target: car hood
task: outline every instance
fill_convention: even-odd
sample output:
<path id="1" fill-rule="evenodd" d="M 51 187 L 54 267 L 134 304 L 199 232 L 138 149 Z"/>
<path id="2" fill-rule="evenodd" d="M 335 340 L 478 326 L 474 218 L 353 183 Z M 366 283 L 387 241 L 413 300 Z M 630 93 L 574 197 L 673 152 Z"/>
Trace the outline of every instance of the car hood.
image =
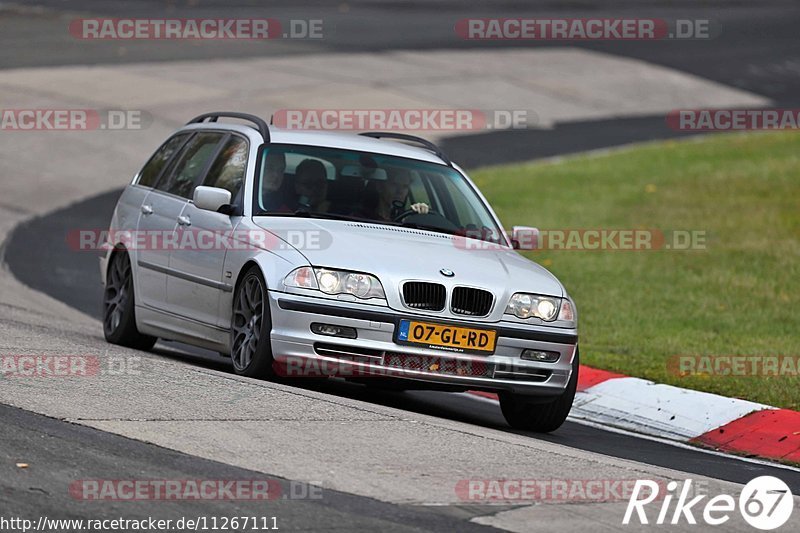
<path id="1" fill-rule="evenodd" d="M 499 296 L 508 297 L 515 292 L 528 292 L 560 297 L 564 295 L 563 287 L 554 275 L 536 263 L 507 248 L 474 249 L 478 242 L 448 235 L 403 227 L 347 221 L 314 219 L 294 217 L 255 217 L 254 223 L 293 245 L 314 266 L 363 272 L 376 275 L 389 293 L 388 285 L 399 286 L 400 282 L 407 280 L 430 280 L 450 286 L 461 285 L 485 288 Z M 442 269 L 450 270 L 455 274 L 448 278 L 441 273 Z"/>

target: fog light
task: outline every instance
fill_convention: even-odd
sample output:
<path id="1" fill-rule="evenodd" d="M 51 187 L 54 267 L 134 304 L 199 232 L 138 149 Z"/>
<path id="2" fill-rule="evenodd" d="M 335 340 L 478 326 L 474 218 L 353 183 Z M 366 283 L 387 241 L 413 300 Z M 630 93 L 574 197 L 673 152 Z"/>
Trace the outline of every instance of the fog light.
<path id="1" fill-rule="evenodd" d="M 554 352 L 539 350 L 525 349 L 521 355 L 521 359 L 531 361 L 551 363 L 556 362 L 560 358 L 560 354 L 558 352 Z"/>
<path id="2" fill-rule="evenodd" d="M 339 337 L 353 339 L 357 339 L 357 333 L 355 328 L 333 325 L 317 323 L 312 323 L 310 327 L 313 333 L 321 335 Z"/>

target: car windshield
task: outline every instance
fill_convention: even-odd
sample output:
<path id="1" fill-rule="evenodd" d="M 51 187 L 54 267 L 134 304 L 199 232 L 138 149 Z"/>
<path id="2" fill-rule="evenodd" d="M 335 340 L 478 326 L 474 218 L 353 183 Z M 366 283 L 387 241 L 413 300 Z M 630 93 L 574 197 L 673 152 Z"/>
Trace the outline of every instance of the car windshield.
<path id="1" fill-rule="evenodd" d="M 254 210 L 255 215 L 305 216 L 309 217 L 356 220 L 382 224 L 399 225 L 493 241 L 500 241 L 500 231 L 483 202 L 472 187 L 456 169 L 444 165 L 386 155 L 340 149 L 308 146 L 275 144 L 266 146 L 261 152 L 260 171 L 255 181 Z"/>

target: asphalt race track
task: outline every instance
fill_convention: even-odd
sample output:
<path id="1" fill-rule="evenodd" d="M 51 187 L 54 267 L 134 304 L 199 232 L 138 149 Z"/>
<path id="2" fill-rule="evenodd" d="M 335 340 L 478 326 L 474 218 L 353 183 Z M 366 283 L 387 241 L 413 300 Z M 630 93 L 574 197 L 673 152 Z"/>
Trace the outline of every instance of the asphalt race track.
<path id="1" fill-rule="evenodd" d="M 77 253 L 69 249 L 63 228 L 78 227 L 100 227 L 109 220 L 119 192 L 114 191 L 21 225 L 10 238 L 5 252 L 8 265 L 18 279 L 92 316 L 100 317 L 99 303 L 102 293 L 97 270 L 97 256 L 91 252 Z M 800 487 L 800 473 L 749 463 L 601 430 L 574 423 L 570 423 L 552 435 L 532 437 L 632 460 L 650 462 L 657 465 L 736 482 L 745 482 L 753 477 L 771 472 Z M 470 396 L 422 391 L 399 393 L 383 393 L 352 384 L 338 381 L 313 385 L 314 389 L 398 408 L 509 431 L 497 406 Z M 175 343 L 160 343 L 155 350 L 164 349 L 166 355 L 227 370 L 230 362 L 214 353 Z M 31 248 L 24 245 L 41 235 L 55 237 L 41 248 Z M 52 276 L 50 265 L 59 265 L 59 276 Z"/>
<path id="2" fill-rule="evenodd" d="M 757 8 L 735 2 L 649 2 L 575 2 L 564 8 L 557 2 L 458 2 L 387 1 L 316 2 L 310 11 L 336 29 L 331 37 L 318 42 L 280 43 L 268 48 L 253 43 L 226 43 L 217 47 L 177 46 L 173 43 L 149 42 L 120 51 L 77 42 L 58 32 L 64 20 L 77 16 L 164 16 L 162 2 L 40 1 L 41 10 L 27 6 L 7 12 L 0 20 L 0 63 L 3 69 L 88 64 L 140 63 L 373 51 L 490 48 L 532 46 L 527 43 L 474 43 L 452 39 L 452 21 L 465 16 L 586 16 L 622 16 L 713 19 L 725 29 L 721 35 L 699 46 L 690 41 L 661 43 L 612 42 L 575 45 L 587 49 L 652 63 L 764 97 L 775 107 L 800 107 L 800 40 L 796 39 L 800 6 L 791 2 L 762 2 Z M 187 443 L 178 450 L 169 443 L 189 441 L 193 430 L 159 439 L 159 430 L 125 423 L 158 420 L 155 416 L 97 414 L 78 417 L 62 414 L 45 400 L 29 402 L 26 392 L 0 404 L 0 515 L 84 517 L 86 513 L 165 518 L 200 515 L 277 515 L 282 530 L 480 531 L 508 523 L 477 518 L 515 510 L 514 506 L 480 506 L 463 502 L 422 505 L 417 500 L 381 493 L 382 484 L 332 484 L 321 477 L 325 491 L 322 500 L 277 500 L 266 506 L 255 502 L 105 503 L 97 507 L 71 497 L 63 487 L 83 476 L 91 464 L 91 478 L 246 479 L 267 473 L 281 482 L 284 492 L 291 490 L 289 474 L 306 472 L 294 463 L 283 469 L 266 459 L 226 457 L 220 450 L 239 450 L 234 442 L 207 449 Z M 785 481 L 796 495 L 800 492 L 800 470 L 733 458 L 570 422 L 549 436 L 510 431 L 495 404 L 464 394 L 378 391 L 351 383 L 333 381 L 274 385 L 281 393 L 324 400 L 377 417 L 431 425 L 455 438 L 460 432 L 490 440 L 496 438 L 535 449 L 557 466 L 561 446 L 577 457 L 608 458 L 609 468 L 627 468 L 634 472 L 679 472 L 723 482 L 744 483 L 759 475 L 773 475 Z M 120 190 L 116 187 L 43 213 L 0 196 L 0 208 L 25 221 L 13 227 L 0 249 L 0 257 L 11 274 L 24 285 L 94 319 L 99 316 L 101 291 L 96 254 L 70 250 L 65 236 L 70 229 L 106 227 Z M 663 114 L 557 122 L 552 128 L 480 133 L 447 137 L 440 142 L 451 158 L 468 168 L 561 155 L 687 135 L 666 128 Z M 202 375 L 203 380 L 235 383 L 267 394 L 273 384 L 255 383 L 231 375 L 227 358 L 175 343 L 159 343 L 146 361 L 156 367 L 170 365 L 170 379 L 180 380 L 181 372 Z M 92 332 L 89 319 L 72 329 L 66 316 L 63 323 L 42 325 L 42 331 L 56 342 L 60 335 L 82 349 L 99 350 L 103 343 L 99 326 Z M 0 300 L 5 327 L 19 339 L 36 328 L 27 323 L 29 312 L 21 307 L 22 296 L 12 302 Z M 203 2 L 196 12 L 171 11 L 170 16 L 249 16 L 251 3 Z M 270 14 L 280 18 L 310 16 L 294 2 L 275 2 Z M 214 407 L 198 406 L 214 415 L 197 419 L 249 423 L 251 418 L 218 415 Z M 34 353 L 46 341 L 37 341 L 30 346 L 4 344 L 3 352 Z M 14 464 L 21 456 L 29 463 L 51 466 L 21 474 Z M 587 524 L 593 516 L 585 509 L 564 527 Z M 119 393 L 136 396 L 153 383 Z M 610 517 L 620 513 L 602 515 L 603 525 L 612 530 Z M 381 477 L 373 471 L 364 471 L 363 480 Z M 276 448 L 273 458 L 279 458 L 286 448 Z M 128 178 L 112 177 L 121 187 Z M 172 382 L 179 391 L 189 385 Z M 337 414 L 331 420 L 350 420 Z"/>

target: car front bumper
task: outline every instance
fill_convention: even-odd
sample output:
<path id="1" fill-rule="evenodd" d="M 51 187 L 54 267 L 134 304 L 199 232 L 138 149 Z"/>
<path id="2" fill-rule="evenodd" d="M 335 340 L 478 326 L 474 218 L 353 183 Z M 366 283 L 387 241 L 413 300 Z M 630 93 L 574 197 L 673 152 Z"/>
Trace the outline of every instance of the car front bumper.
<path id="1" fill-rule="evenodd" d="M 520 394 L 556 397 L 564 391 L 570 378 L 577 345 L 577 331 L 538 326 L 520 327 L 516 324 L 503 322 L 490 323 L 465 320 L 441 320 L 431 316 L 400 312 L 384 307 L 269 291 L 272 325 L 271 342 L 279 373 L 289 377 L 330 376 L 370 379 L 388 377 L 484 391 L 507 391 Z M 401 318 L 498 331 L 495 352 L 490 355 L 461 353 L 399 344 L 394 341 L 395 329 Z M 354 328 L 357 332 L 357 339 L 320 335 L 311 331 L 312 322 Z M 560 355 L 556 362 L 549 363 L 524 360 L 519 357 L 525 349 L 546 350 Z"/>

